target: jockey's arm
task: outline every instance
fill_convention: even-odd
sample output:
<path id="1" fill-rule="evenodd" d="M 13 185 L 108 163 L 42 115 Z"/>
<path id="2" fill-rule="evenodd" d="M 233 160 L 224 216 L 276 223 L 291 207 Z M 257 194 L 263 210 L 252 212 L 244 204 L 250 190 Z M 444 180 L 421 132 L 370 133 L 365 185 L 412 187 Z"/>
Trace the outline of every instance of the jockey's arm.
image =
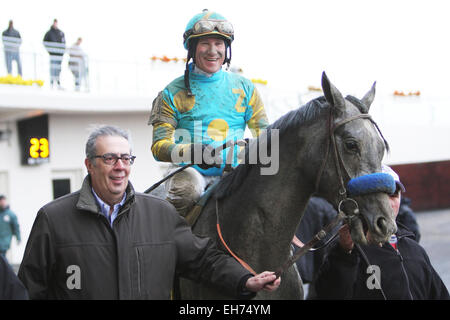
<path id="1" fill-rule="evenodd" d="M 174 138 L 175 128 L 172 124 L 165 122 L 157 122 L 153 124 L 153 141 L 151 149 L 154 157 L 157 161 L 168 162 L 173 162 L 171 155 L 172 155 L 172 152 L 177 152 L 181 157 L 184 151 L 185 152 L 190 149 L 191 144 L 175 144 Z M 173 149 L 176 148 L 176 151 Z"/>
<path id="2" fill-rule="evenodd" d="M 155 160 L 165 162 L 173 162 L 171 155 L 175 148 L 180 149 L 177 150 L 179 154 L 191 146 L 188 144 L 175 144 L 175 132 L 178 122 L 174 111 L 164 99 L 163 92 L 160 92 L 153 102 L 153 105 L 150 117 L 149 124 L 153 125 L 153 133 L 151 150 Z"/>
<path id="3" fill-rule="evenodd" d="M 264 105 L 257 89 L 255 88 L 249 103 L 250 107 L 248 110 L 251 110 L 252 113 L 250 118 L 247 123 L 248 126 L 251 132 L 253 137 L 258 137 L 263 129 L 267 128 L 268 124 L 268 119 L 265 110 Z"/>

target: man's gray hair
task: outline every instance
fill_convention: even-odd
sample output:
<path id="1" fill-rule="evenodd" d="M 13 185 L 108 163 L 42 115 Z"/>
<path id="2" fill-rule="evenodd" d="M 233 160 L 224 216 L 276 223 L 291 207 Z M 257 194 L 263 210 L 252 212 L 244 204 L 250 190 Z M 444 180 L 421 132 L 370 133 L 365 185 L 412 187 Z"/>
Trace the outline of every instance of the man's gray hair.
<path id="1" fill-rule="evenodd" d="M 86 158 L 91 159 L 89 160 L 94 160 L 97 152 L 96 147 L 96 142 L 98 137 L 103 136 L 119 136 L 125 138 L 129 142 L 130 148 L 130 155 L 132 151 L 132 143 L 130 133 L 118 127 L 110 125 L 105 125 L 103 126 L 99 126 L 94 128 L 88 138 L 86 145 Z"/>

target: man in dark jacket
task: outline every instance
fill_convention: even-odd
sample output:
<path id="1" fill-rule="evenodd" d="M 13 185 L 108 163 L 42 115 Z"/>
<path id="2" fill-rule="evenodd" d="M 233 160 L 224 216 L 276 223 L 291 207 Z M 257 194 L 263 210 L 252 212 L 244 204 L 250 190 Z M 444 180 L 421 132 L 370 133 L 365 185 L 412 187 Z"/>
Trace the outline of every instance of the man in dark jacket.
<path id="1" fill-rule="evenodd" d="M 398 215 L 396 221 L 407 227 L 410 231 L 414 233 L 415 239 L 419 244 L 421 237 L 420 229 L 417 220 L 416 216 L 410 205 L 412 200 L 406 197 L 401 197 L 401 201 Z"/>
<path id="2" fill-rule="evenodd" d="M 132 157 L 128 134 L 117 127 L 106 126 L 96 129 L 87 140 L 85 164 L 89 173 L 79 191 L 54 200 L 40 209 L 33 226 L 19 271 L 19 277 L 27 288 L 31 299 L 169 299 L 175 274 L 197 281 L 210 283 L 237 298 L 250 298 L 259 290 L 273 291 L 280 285 L 273 272 L 266 272 L 253 276 L 231 257 L 216 249 L 211 239 L 195 237 L 186 222 L 167 201 L 145 194 L 135 192 L 128 178 L 135 156 Z"/>
<path id="3" fill-rule="evenodd" d="M 64 33 L 58 27 L 58 22 L 55 18 L 54 21 L 49 31 L 47 31 L 44 37 L 43 42 L 45 47 L 49 54 L 50 58 L 50 80 L 52 87 L 55 82 L 58 86 L 58 88 L 61 88 L 60 83 L 60 79 L 61 65 L 63 57 L 65 50 L 65 37 Z"/>
<path id="4" fill-rule="evenodd" d="M 299 226 L 296 232 L 296 237 L 304 243 L 306 243 L 311 240 L 322 228 L 330 223 L 336 216 L 337 212 L 329 202 L 323 198 L 317 197 L 311 197 L 308 203 Z M 326 250 L 324 248 L 319 250 L 307 253 L 296 262 L 301 278 L 304 284 L 309 284 L 308 290 L 307 299 L 315 299 L 314 277 L 322 264 Z M 314 247 L 320 247 L 330 239 L 331 235 L 335 234 L 339 228 L 340 224 L 330 231 L 327 237 Z"/>
<path id="5" fill-rule="evenodd" d="M 12 74 L 12 61 L 16 61 L 17 65 L 17 70 L 19 75 L 22 76 L 22 67 L 20 57 L 19 48 L 21 44 L 22 40 L 19 32 L 13 26 L 13 21 L 10 19 L 9 24 L 7 29 L 3 31 L 2 35 L 2 39 L 4 47 L 5 59 L 8 74 Z"/>
<path id="6" fill-rule="evenodd" d="M 17 277 L 13 270 L 7 261 L 3 256 L 0 256 L 0 300 L 28 300 L 28 294 L 26 289 L 19 279 Z"/>
<path id="7" fill-rule="evenodd" d="M 320 269 L 315 282 L 319 299 L 404 299 L 408 300 L 425 299 L 450 299 L 449 293 L 442 280 L 432 266 L 428 256 L 425 251 L 415 240 L 414 234 L 398 223 L 398 230 L 396 234 L 391 236 L 390 241 L 385 243 L 380 246 L 376 244 L 361 246 L 354 244 L 350 235 L 348 225 L 344 225 L 339 232 L 339 240 L 334 244 Z M 399 211 L 401 192 L 404 188 L 395 172 L 387 170 L 394 178 L 397 184 L 396 192 L 389 197 L 395 218 Z M 370 240 L 370 231 L 367 236 Z"/>

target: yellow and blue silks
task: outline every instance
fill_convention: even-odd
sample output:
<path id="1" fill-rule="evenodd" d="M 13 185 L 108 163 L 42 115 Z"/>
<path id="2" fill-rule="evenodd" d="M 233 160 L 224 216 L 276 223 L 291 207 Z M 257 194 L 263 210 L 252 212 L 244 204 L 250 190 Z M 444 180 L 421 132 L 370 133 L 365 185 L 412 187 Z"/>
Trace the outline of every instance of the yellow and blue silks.
<path id="1" fill-rule="evenodd" d="M 158 96 L 154 102 L 150 122 L 153 126 L 153 135 L 152 152 L 156 160 L 161 161 L 173 162 L 171 155 L 175 147 L 177 152 L 188 149 L 191 143 L 211 144 L 215 148 L 229 141 L 242 139 L 247 125 L 255 138 L 260 132 L 268 126 L 268 121 L 262 100 L 257 90 L 251 81 L 239 75 L 221 70 L 209 77 L 192 71 L 194 65 L 190 64 L 190 83 L 193 96 L 188 96 L 184 82 L 184 76 L 180 77 L 171 82 Z M 225 164 L 226 155 L 230 151 L 226 149 L 223 153 L 223 163 L 221 168 L 212 168 L 204 170 L 194 166 L 201 174 L 212 176 L 221 175 Z M 190 141 L 183 141 L 177 138 L 176 130 L 185 129 L 190 135 Z M 238 165 L 237 158 L 237 145 L 234 153 L 233 166 Z"/>

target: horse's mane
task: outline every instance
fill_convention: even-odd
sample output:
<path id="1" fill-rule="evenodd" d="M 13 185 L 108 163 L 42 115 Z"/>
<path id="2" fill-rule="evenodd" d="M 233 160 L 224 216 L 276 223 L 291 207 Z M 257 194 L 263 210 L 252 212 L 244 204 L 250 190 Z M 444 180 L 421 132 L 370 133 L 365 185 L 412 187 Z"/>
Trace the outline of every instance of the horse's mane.
<path id="1" fill-rule="evenodd" d="M 321 113 L 330 106 L 323 96 L 322 96 L 308 102 L 303 106 L 289 112 L 281 117 L 272 124 L 266 128 L 267 138 L 267 147 L 270 151 L 270 135 L 271 129 L 278 129 L 280 140 L 286 132 L 292 132 L 291 128 L 296 128 L 318 118 Z M 244 163 L 239 165 L 230 173 L 223 178 L 222 179 L 214 191 L 213 196 L 219 199 L 231 195 L 235 190 L 241 186 L 250 171 L 255 168 L 262 166 L 259 164 L 249 164 L 248 157 L 249 145 L 247 145 L 245 150 L 247 158 Z"/>

